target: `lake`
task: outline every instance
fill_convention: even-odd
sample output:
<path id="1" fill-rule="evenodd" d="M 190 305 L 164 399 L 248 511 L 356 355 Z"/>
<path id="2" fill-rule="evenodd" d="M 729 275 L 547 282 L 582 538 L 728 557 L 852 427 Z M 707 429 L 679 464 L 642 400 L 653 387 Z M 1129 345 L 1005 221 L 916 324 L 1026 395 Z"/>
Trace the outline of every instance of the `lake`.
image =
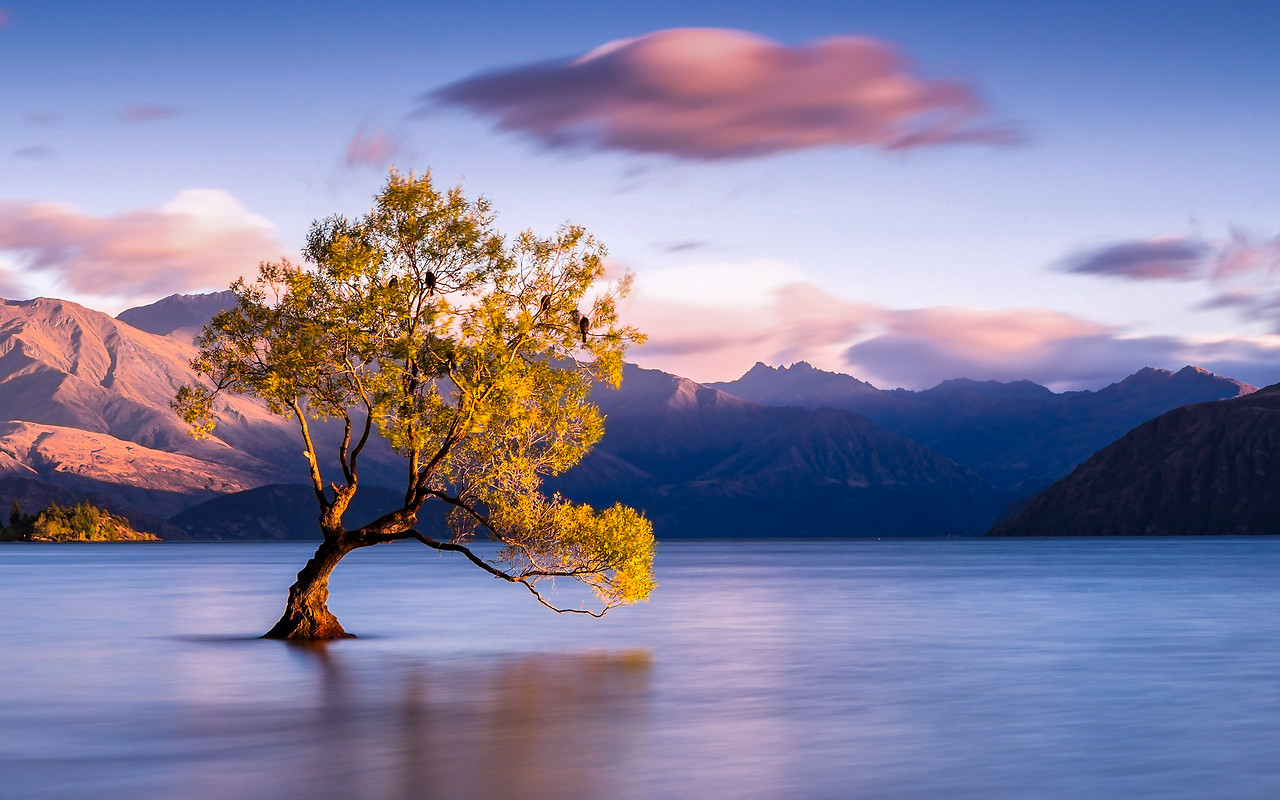
<path id="1" fill-rule="evenodd" d="M 550 613 L 520 588 L 500 583 L 453 556 L 406 542 L 358 551 L 338 566 L 330 606 L 356 639 L 313 648 L 254 639 L 279 616 L 287 586 L 314 546 L 303 543 L 12 545 L 0 547 L 3 648 L 0 652 L 0 796 L 22 798 L 1280 798 L 1280 539 L 1204 539 L 662 542 L 657 550 L 658 589 L 648 604 L 614 610 L 604 620 Z"/>

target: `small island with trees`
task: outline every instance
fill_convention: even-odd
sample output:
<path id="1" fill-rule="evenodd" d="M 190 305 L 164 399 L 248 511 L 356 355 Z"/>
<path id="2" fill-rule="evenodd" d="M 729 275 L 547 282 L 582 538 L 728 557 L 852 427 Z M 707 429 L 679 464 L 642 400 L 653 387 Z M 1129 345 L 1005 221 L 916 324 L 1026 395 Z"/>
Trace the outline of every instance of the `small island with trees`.
<path id="1" fill-rule="evenodd" d="M 85 502 L 72 506 L 62 506 L 55 502 L 35 514 L 24 513 L 16 499 L 10 510 L 8 524 L 0 528 L 0 542 L 96 542 L 161 541 L 153 534 L 134 530 L 127 519 Z"/>

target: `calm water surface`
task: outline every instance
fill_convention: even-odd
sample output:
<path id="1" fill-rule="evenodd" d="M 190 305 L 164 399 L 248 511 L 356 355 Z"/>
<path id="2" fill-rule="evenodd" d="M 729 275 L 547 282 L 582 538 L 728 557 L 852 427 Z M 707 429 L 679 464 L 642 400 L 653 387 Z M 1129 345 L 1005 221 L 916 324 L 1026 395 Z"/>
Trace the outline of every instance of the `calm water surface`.
<path id="1" fill-rule="evenodd" d="M 304 544 L 14 545 L 0 547 L 0 797 L 36 798 L 1276 798 L 1280 784 L 1280 539 L 1181 539 L 1164 540 L 748 542 L 664 543 L 658 549 L 659 590 L 647 605 L 617 610 L 604 620 L 555 615 L 535 604 L 522 588 L 499 584 L 460 560 L 405 543 L 359 551 L 345 560 L 333 579 L 331 607 L 358 639 L 312 649 L 255 640 L 278 616 L 286 588 L 312 548 Z"/>

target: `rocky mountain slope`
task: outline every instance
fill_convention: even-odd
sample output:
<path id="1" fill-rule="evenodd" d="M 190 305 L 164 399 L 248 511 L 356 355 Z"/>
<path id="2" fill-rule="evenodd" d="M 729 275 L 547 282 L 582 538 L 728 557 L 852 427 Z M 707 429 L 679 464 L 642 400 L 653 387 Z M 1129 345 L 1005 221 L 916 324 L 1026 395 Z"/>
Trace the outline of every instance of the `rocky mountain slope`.
<path id="1" fill-rule="evenodd" d="M 225 396 L 220 401 L 222 420 L 211 439 L 196 440 L 168 405 L 178 387 L 198 379 L 189 366 L 195 348 L 177 338 L 156 336 L 69 301 L 40 298 L 30 301 L 0 301 L 0 474 L 33 478 L 70 489 L 90 491 L 149 515 L 167 516 L 216 495 L 270 483 L 305 479 L 305 468 L 293 423 L 269 413 L 264 404 L 241 397 Z M 383 446 L 366 458 L 369 481 L 400 474 L 399 461 Z M 323 429 L 316 435 L 326 443 L 336 440 L 339 431 Z"/>
<path id="2" fill-rule="evenodd" d="M 1185 404 L 1243 396 L 1256 391 L 1254 387 L 1189 366 L 1177 372 L 1147 368 L 1098 391 L 1056 393 L 1029 380 L 1009 383 L 950 380 L 924 391 L 880 390 L 848 376 L 822 371 L 802 362 L 789 367 L 771 368 L 759 363 L 739 380 L 712 386 L 748 400 L 770 404 L 789 404 L 807 408 L 831 407 L 857 411 L 888 431 L 910 438 L 972 469 L 992 483 L 1026 497 L 1067 474 L 1072 468 L 1140 423 Z"/>
<path id="3" fill-rule="evenodd" d="M 991 529 L 991 536 L 1107 536 L 1280 534 L 1280 384 L 1240 398 L 1184 406 L 1145 423 L 1100 452 L 1030 501 L 1019 513 Z"/>

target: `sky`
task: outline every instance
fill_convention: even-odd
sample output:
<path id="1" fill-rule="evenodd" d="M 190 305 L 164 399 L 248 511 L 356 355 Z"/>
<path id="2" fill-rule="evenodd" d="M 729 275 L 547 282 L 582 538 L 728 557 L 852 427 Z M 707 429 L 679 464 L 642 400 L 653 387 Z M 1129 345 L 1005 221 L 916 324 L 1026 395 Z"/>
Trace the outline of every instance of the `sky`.
<path id="1" fill-rule="evenodd" d="M 295 258 L 313 219 L 364 212 L 392 164 L 491 198 L 502 230 L 549 233 L 568 221 L 586 226 L 609 247 L 611 270 L 637 276 L 625 315 L 650 336 L 631 360 L 701 381 L 732 380 L 758 361 L 780 366 L 802 360 L 889 387 L 924 388 L 950 378 L 1034 380 L 1056 389 L 1098 388 L 1148 365 L 1172 370 L 1191 363 L 1261 386 L 1280 381 L 1280 52 L 1274 47 L 1280 4 L 1255 2 L 731 2 L 571 3 L 93 2 L 0 0 L 0 296 L 58 295 L 112 313 L 168 295 L 221 289 L 264 259 Z"/>

